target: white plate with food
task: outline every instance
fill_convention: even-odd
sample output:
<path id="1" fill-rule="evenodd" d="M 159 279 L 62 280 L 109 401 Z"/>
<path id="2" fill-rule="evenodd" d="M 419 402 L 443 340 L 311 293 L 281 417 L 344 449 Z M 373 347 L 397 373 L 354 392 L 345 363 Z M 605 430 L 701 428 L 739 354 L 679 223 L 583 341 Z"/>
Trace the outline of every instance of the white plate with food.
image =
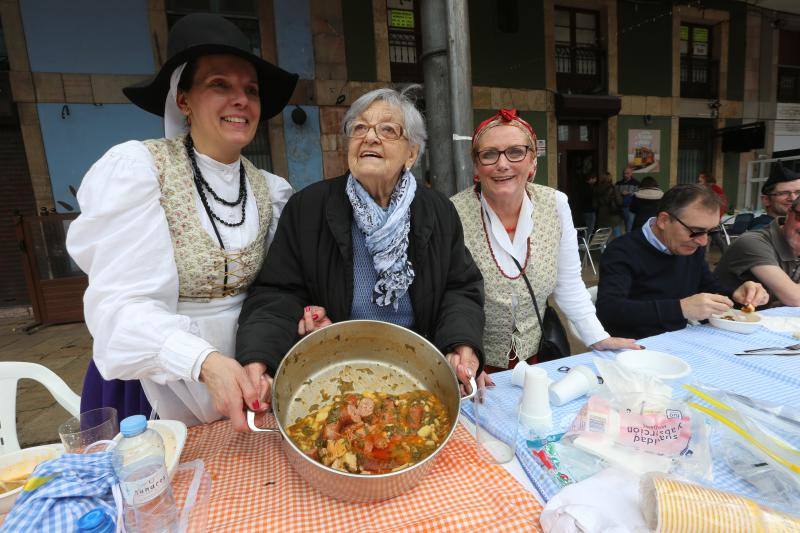
<path id="1" fill-rule="evenodd" d="M 761 324 L 761 317 L 758 313 L 751 311 L 746 313 L 745 310 L 731 309 L 719 315 L 713 315 L 708 319 L 711 325 L 720 329 L 745 334 L 750 334 L 757 330 Z"/>
<path id="2" fill-rule="evenodd" d="M 61 456 L 64 452 L 63 444 L 57 443 L 28 448 L 6 454 L 0 455 L 0 514 L 4 514 L 9 512 L 21 492 L 26 481 L 35 468 L 41 463 Z"/>
<path id="3" fill-rule="evenodd" d="M 631 350 L 622 352 L 616 355 L 616 359 L 619 364 L 629 369 L 653 376 L 665 381 L 683 378 L 691 372 L 691 367 L 687 362 L 673 355 L 666 353 L 653 350 L 644 349 L 642 350 Z"/>

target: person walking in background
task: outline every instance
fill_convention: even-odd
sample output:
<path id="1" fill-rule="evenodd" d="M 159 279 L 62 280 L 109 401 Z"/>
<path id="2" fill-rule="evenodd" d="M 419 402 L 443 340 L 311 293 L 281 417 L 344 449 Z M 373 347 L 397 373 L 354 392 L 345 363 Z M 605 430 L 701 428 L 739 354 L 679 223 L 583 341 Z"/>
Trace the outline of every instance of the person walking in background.
<path id="1" fill-rule="evenodd" d="M 587 229 L 587 239 L 591 237 L 595 226 L 596 218 L 596 210 L 593 204 L 593 193 L 598 180 L 596 174 L 590 174 L 581 185 L 579 195 L 579 201 L 581 206 L 584 223 Z"/>
<path id="2" fill-rule="evenodd" d="M 632 177 L 633 169 L 630 165 L 623 170 L 623 177 L 616 183 L 615 187 L 618 193 L 622 198 L 623 207 L 622 214 L 626 232 L 631 232 L 634 219 L 634 215 L 629 208 L 635 193 L 639 189 L 640 184 L 636 179 Z"/>
<path id="3" fill-rule="evenodd" d="M 644 223 L 650 218 L 656 216 L 658 209 L 658 205 L 664 193 L 660 188 L 657 181 L 652 176 L 648 176 L 642 179 L 639 190 L 634 193 L 629 209 L 635 216 L 631 231 L 635 231 L 643 226 Z"/>
<path id="4" fill-rule="evenodd" d="M 593 206 L 596 212 L 596 227 L 611 227 L 615 237 L 621 236 L 622 232 L 621 228 L 623 223 L 622 212 L 623 200 L 611 180 L 611 176 L 608 172 L 600 176 L 593 190 Z"/>
<path id="5" fill-rule="evenodd" d="M 711 189 L 720 199 L 720 217 L 724 216 L 725 212 L 727 209 L 728 201 L 723 189 L 716 183 L 716 179 L 705 171 L 701 171 L 698 176 L 698 183 Z M 719 249 L 721 253 L 724 253 L 727 247 L 727 243 L 723 239 L 721 233 L 713 233 L 709 241 L 709 251 L 710 249 L 710 244 L 714 244 Z"/>

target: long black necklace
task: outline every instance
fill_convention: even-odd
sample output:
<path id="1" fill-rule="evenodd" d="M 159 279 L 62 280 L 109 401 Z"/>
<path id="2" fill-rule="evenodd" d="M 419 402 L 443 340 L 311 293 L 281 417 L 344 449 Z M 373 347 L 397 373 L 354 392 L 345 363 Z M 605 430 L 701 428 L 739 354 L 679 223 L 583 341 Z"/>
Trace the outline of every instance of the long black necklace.
<path id="1" fill-rule="evenodd" d="M 192 169 L 195 184 L 202 203 L 206 212 L 209 217 L 211 224 L 222 250 L 226 249 L 220 233 L 215 222 L 215 220 L 229 227 L 236 227 L 241 225 L 245 222 L 246 192 L 246 179 L 245 175 L 244 164 L 240 162 L 240 183 L 239 196 L 235 202 L 229 202 L 219 197 L 210 185 L 203 177 L 196 160 L 194 153 L 194 145 L 191 135 L 186 134 L 185 145 Z M 241 203 L 242 217 L 238 223 L 230 223 L 222 219 L 212 211 L 205 193 L 206 190 L 210 192 L 213 198 L 224 205 L 233 207 Z M 224 265 L 223 296 L 226 294 L 229 274 L 228 265 L 228 259 L 226 254 Z"/>
<path id="2" fill-rule="evenodd" d="M 191 135 L 187 135 L 185 142 L 187 153 L 192 167 L 195 183 L 202 203 L 206 211 L 210 218 L 222 246 L 222 241 L 216 228 L 215 220 L 229 227 L 237 227 L 242 225 L 245 220 L 245 212 L 247 199 L 246 188 L 246 178 L 244 165 L 240 162 L 240 181 L 238 198 L 234 201 L 228 201 L 220 197 L 213 189 L 203 176 L 198 166 L 194 152 L 194 144 Z M 213 212 L 208 202 L 206 191 L 218 202 L 224 205 L 231 207 L 241 205 L 241 220 L 237 222 L 229 222 L 223 219 Z"/>

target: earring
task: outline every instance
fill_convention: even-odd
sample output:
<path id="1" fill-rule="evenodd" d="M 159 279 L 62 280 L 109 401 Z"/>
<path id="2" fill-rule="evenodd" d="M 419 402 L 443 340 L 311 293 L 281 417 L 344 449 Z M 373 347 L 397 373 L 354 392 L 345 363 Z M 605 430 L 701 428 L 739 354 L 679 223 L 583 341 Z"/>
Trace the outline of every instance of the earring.
<path id="1" fill-rule="evenodd" d="M 480 180 L 478 176 L 479 175 L 475 175 L 473 178 L 474 183 L 478 183 Z"/>

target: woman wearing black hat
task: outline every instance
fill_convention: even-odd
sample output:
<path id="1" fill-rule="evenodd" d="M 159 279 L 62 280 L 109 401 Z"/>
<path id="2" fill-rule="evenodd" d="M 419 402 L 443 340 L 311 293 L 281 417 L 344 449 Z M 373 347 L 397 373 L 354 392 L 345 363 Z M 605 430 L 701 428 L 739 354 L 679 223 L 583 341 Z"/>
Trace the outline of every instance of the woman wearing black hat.
<path id="1" fill-rule="evenodd" d="M 235 428 L 244 430 L 243 404 L 258 409 L 259 390 L 267 384 L 251 380 L 233 357 L 236 322 L 247 288 L 259 270 L 282 209 L 292 191 L 286 180 L 256 168 L 240 153 L 253 139 L 260 119 L 279 114 L 293 92 L 297 77 L 251 54 L 247 38 L 232 23 L 217 15 L 199 14 L 183 17 L 171 30 L 168 46 L 170 58 L 152 80 L 124 89 L 126 96 L 141 108 L 164 117 L 166 139 L 127 142 L 110 149 L 86 174 L 77 196 L 83 213 L 70 226 L 67 243 L 71 256 L 90 277 L 84 300 L 86 323 L 94 338 L 93 355 L 84 383 L 81 411 L 108 405 L 117 407 L 120 417 L 136 413 L 149 414 L 151 403 L 162 418 L 179 419 L 191 426 L 229 416 Z"/>

